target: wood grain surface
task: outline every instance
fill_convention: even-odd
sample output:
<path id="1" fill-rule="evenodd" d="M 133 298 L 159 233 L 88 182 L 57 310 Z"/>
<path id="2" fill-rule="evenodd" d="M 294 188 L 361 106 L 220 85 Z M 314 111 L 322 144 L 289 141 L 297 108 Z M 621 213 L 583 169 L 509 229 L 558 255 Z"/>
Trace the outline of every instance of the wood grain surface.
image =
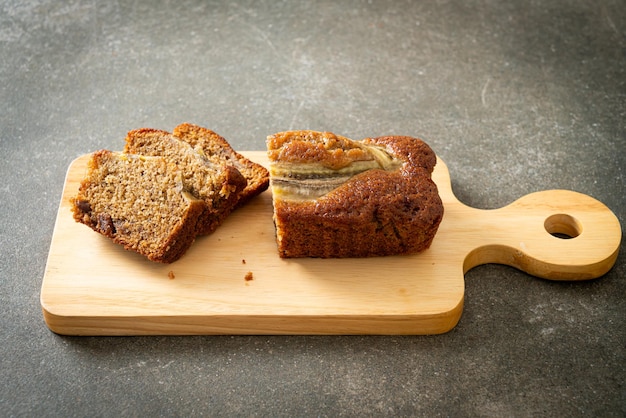
<path id="1" fill-rule="evenodd" d="M 88 156 L 82 156 L 70 164 L 56 221 L 41 290 L 41 303 L 46 324 L 55 333 L 71 335 L 182 335 L 205 334 L 434 334 L 447 332 L 456 325 L 462 313 L 464 294 L 464 273 L 478 264 L 497 263 L 509 265 L 541 278 L 556 280 L 581 280 L 599 278 L 612 267 L 617 257 L 622 234 L 619 221 L 605 205 L 589 196 L 566 190 L 542 191 L 525 196 L 503 208 L 491 210 L 474 209 L 463 204 L 453 195 L 448 169 L 439 158 L 433 177 L 439 188 L 445 209 L 443 221 L 430 249 L 418 255 L 355 259 L 280 259 L 277 252 L 272 217 L 271 191 L 267 191 L 233 213 L 214 234 L 199 238 L 179 261 L 168 265 L 153 263 L 139 255 L 128 251 L 73 220 L 68 199 L 74 195 L 85 172 Z M 264 165 L 268 163 L 265 152 L 245 152 L 248 157 Z"/>

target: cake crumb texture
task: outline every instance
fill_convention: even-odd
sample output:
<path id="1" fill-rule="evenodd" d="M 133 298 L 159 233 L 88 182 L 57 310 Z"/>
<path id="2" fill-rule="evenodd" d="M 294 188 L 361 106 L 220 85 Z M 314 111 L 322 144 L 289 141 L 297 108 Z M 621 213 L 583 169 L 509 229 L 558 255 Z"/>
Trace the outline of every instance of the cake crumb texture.
<path id="1" fill-rule="evenodd" d="M 103 150 L 94 152 L 89 160 L 87 172 L 79 187 L 78 193 L 71 201 L 73 218 L 117 243 L 154 261 L 170 263 L 180 258 L 198 236 L 212 233 L 233 210 L 269 187 L 269 172 L 263 167 L 238 154 L 225 139 L 208 129 L 189 124 L 182 124 L 175 129 L 185 140 L 163 130 L 144 128 L 128 131 L 123 152 Z"/>
<path id="2" fill-rule="evenodd" d="M 190 123 L 184 123 L 175 127 L 172 134 L 177 138 L 188 143 L 197 151 L 203 154 L 206 158 L 230 165 L 237 169 L 247 179 L 247 184 L 240 195 L 236 206 L 241 206 L 254 197 L 268 189 L 270 178 L 268 170 L 264 167 L 248 159 L 234 150 L 228 142 L 224 138 L 213 131 Z"/>
<path id="3" fill-rule="evenodd" d="M 206 207 L 198 224 L 197 234 L 206 235 L 212 233 L 232 211 L 240 199 L 241 193 L 247 185 L 247 180 L 238 170 L 224 160 L 219 158 L 209 159 L 202 154 L 197 152 L 191 145 L 177 138 L 168 132 L 154 129 L 144 128 L 128 132 L 126 138 L 125 153 L 152 156 L 161 156 L 174 163 L 181 172 L 184 187 L 192 194 L 205 202 Z"/>
<path id="4" fill-rule="evenodd" d="M 195 239 L 197 222 L 204 210 L 204 202 L 194 197 L 184 189 L 180 171 L 163 157 L 147 157 L 102 150 L 92 154 L 88 164 L 88 171 L 79 188 L 78 195 L 72 200 L 73 218 L 124 247 L 143 255 L 153 261 L 168 263 L 175 261 L 184 254 Z"/>

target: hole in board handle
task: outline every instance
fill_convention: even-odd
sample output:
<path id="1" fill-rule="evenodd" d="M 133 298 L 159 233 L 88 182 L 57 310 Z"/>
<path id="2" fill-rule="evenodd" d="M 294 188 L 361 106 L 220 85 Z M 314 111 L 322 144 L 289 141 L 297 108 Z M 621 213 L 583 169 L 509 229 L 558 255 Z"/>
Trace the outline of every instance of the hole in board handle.
<path id="1" fill-rule="evenodd" d="M 571 239 L 579 236 L 582 232 L 582 227 L 579 221 L 573 217 L 566 214 L 557 214 L 549 216 L 545 221 L 544 226 L 548 233 L 555 237 L 563 239 Z"/>

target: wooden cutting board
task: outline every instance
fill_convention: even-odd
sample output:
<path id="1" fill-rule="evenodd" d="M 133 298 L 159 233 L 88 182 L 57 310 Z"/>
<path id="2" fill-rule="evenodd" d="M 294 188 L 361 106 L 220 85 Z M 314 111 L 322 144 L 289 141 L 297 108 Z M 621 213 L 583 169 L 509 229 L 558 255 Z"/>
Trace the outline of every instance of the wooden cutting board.
<path id="1" fill-rule="evenodd" d="M 55 333 L 73 335 L 178 335 L 201 334 L 434 334 L 447 332 L 457 324 L 462 312 L 464 296 L 464 273 L 478 264 L 499 263 L 513 266 L 535 276 L 556 280 L 582 280 L 600 277 L 612 267 L 617 257 L 621 236 L 620 222 L 606 206 L 590 197 L 572 191 L 554 190 L 530 194 L 503 208 L 492 210 L 479 210 L 460 203 L 453 194 L 448 169 L 440 159 L 433 175 L 444 203 L 445 213 L 437 235 L 430 249 L 418 255 L 355 259 L 280 259 L 277 252 L 272 219 L 271 191 L 267 191 L 231 215 L 213 235 L 199 238 L 179 261 L 168 265 L 154 263 L 128 251 L 73 220 L 68 199 L 74 195 L 85 172 L 88 155 L 74 160 L 69 168 L 54 230 L 41 291 L 41 303 L 46 324 Z M 248 157 L 264 165 L 268 163 L 264 152 L 246 152 Z"/>

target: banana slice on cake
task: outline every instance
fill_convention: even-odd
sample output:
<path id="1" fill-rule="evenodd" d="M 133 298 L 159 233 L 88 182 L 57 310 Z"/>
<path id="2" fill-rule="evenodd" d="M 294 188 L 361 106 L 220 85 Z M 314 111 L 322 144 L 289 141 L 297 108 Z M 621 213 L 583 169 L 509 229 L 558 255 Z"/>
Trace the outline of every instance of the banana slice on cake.
<path id="1" fill-rule="evenodd" d="M 270 174 L 272 181 L 272 190 L 275 197 L 286 200 L 313 200 L 326 194 L 345 183 L 355 175 L 373 169 L 394 170 L 401 166 L 401 161 L 394 157 L 381 146 L 359 142 L 328 132 L 306 131 L 290 131 L 279 133 L 268 137 L 268 145 L 270 161 Z"/>

